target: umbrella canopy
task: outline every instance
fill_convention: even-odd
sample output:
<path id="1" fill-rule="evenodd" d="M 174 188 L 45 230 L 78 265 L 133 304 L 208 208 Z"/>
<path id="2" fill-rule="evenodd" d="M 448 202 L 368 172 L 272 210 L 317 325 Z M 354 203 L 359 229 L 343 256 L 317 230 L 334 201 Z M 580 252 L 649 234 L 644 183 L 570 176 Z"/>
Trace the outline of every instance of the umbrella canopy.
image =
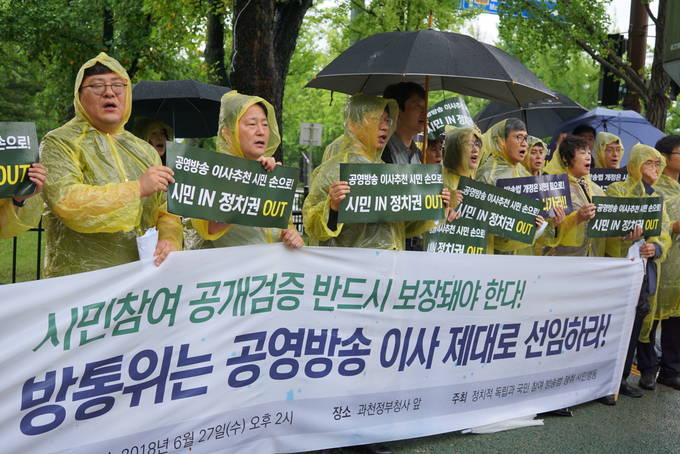
<path id="1" fill-rule="evenodd" d="M 564 122 L 587 112 L 587 109 L 561 93 L 555 92 L 557 99 L 549 98 L 525 104 L 519 108 L 515 106 L 493 102 L 489 103 L 484 109 L 477 114 L 475 121 L 479 128 L 484 132 L 490 127 L 501 120 L 513 117 L 526 121 L 528 133 L 534 137 L 544 138 L 549 136 Z"/>
<path id="2" fill-rule="evenodd" d="M 481 42 L 467 35 L 431 30 L 380 33 L 361 40 L 343 52 L 308 83 L 307 87 L 322 88 L 349 94 L 360 93 L 380 95 L 386 86 L 403 81 L 412 81 L 425 86 L 425 78 L 429 77 L 429 90 L 448 90 L 461 94 L 490 99 L 495 101 L 518 106 L 554 95 L 529 69 L 501 49 Z"/>
<path id="3" fill-rule="evenodd" d="M 640 143 L 653 147 L 659 139 L 666 135 L 654 126 L 637 112 L 628 110 L 614 110 L 601 107 L 598 107 L 580 116 L 574 118 L 562 124 L 554 131 L 553 138 L 553 143 L 560 133 L 566 132 L 570 133 L 576 126 L 583 125 L 587 125 L 593 127 L 597 132 L 604 131 L 617 135 L 622 141 L 625 149 L 625 153 L 622 159 L 622 165 L 627 162 L 629 153 L 631 149 L 635 144 Z M 555 144 L 551 144 L 551 149 L 554 145 Z"/>
<path id="4" fill-rule="evenodd" d="M 132 115 L 127 125 L 128 129 L 134 129 L 136 119 L 147 119 L 160 120 L 172 127 L 175 137 L 186 138 L 199 138 L 215 136 L 217 131 L 221 96 L 231 88 L 208 84 L 188 79 L 186 80 L 160 81 L 142 81 L 134 85 L 132 92 Z"/>

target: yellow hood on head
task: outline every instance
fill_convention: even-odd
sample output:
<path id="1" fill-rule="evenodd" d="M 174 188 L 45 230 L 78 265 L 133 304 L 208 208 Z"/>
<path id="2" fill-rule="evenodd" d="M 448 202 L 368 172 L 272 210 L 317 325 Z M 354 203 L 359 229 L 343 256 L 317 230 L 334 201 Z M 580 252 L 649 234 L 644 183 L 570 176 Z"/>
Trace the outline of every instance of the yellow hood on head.
<path id="1" fill-rule="evenodd" d="M 475 128 L 452 128 L 447 130 L 445 141 L 445 148 L 442 163 L 445 173 L 452 173 L 473 178 L 476 170 L 469 167 L 469 161 L 470 153 L 465 143 L 474 137 L 483 142 L 482 136 Z M 478 160 L 478 164 L 481 158 L 481 151 Z"/>
<path id="2" fill-rule="evenodd" d="M 641 168 L 644 163 L 649 160 L 659 160 L 660 164 L 659 175 L 662 173 L 666 165 L 665 159 L 662 156 L 656 149 L 650 146 L 638 143 L 631 149 L 627 165 L 628 177 L 628 181 L 634 183 L 638 183 L 642 181 L 642 175 Z"/>
<path id="3" fill-rule="evenodd" d="M 621 157 L 623 157 L 624 152 L 623 145 L 619 137 L 611 133 L 601 131 L 597 133 L 597 134 L 594 146 L 595 150 L 594 149 L 595 168 L 605 168 L 605 152 L 606 146 L 612 143 L 618 143 L 622 148 Z"/>
<path id="4" fill-rule="evenodd" d="M 121 131 L 129 119 L 131 112 L 132 95 L 131 93 L 132 89 L 130 79 L 126 71 L 118 61 L 102 52 L 95 57 L 83 64 L 79 70 L 76 79 L 74 89 L 74 106 L 76 114 L 76 118 L 87 122 L 92 125 L 91 120 L 80 102 L 79 95 L 79 90 L 83 82 L 85 70 L 93 66 L 97 63 L 104 65 L 126 81 L 126 93 L 125 108 L 122 120 L 117 128 L 116 133 Z"/>
<path id="5" fill-rule="evenodd" d="M 241 94 L 234 90 L 222 95 L 216 143 L 216 148 L 218 152 L 235 156 L 245 158 L 240 145 L 238 130 L 238 122 L 248 108 L 255 104 L 259 103 L 265 106 L 265 110 L 269 127 L 269 137 L 264 156 L 272 156 L 279 145 L 281 141 L 274 109 L 272 105 L 261 97 Z"/>
<path id="6" fill-rule="evenodd" d="M 387 137 L 388 140 L 396 129 L 399 108 L 396 101 L 376 96 L 356 94 L 349 99 L 345 107 L 345 134 L 353 145 L 354 150 L 359 152 L 373 162 L 377 162 L 377 158 L 381 155 L 382 149 L 378 150 L 377 144 L 380 119 L 386 107 L 392 120 Z"/>

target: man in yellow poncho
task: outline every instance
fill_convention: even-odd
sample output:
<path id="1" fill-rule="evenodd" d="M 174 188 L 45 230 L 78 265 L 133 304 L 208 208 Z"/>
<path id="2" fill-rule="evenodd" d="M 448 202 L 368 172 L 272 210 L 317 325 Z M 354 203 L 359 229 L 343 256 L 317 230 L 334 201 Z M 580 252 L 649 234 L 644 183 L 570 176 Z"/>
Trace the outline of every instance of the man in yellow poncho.
<path id="1" fill-rule="evenodd" d="M 522 164 L 527 152 L 528 136 L 525 125 L 520 119 L 510 118 L 497 123 L 487 130 L 483 137 L 481 164 L 476 173 L 476 180 L 495 186 L 497 180 L 501 179 L 533 176 Z M 497 254 L 510 254 L 533 255 L 533 247 L 521 242 L 489 234 L 489 242 L 488 249 Z M 544 221 L 543 217 L 537 216 L 536 223 L 540 229 Z"/>
<path id="2" fill-rule="evenodd" d="M 305 230 L 310 238 L 310 243 L 314 245 L 404 250 L 406 238 L 418 235 L 427 231 L 435 225 L 433 221 L 362 223 L 342 224 L 337 221 L 340 202 L 350 193 L 349 185 L 339 179 L 341 163 L 382 163 L 381 154 L 396 125 L 398 107 L 395 101 L 379 97 L 358 94 L 351 97 L 345 108 L 345 133 L 334 141 L 324 153 L 324 161 L 313 171 L 310 192 L 304 203 L 303 214 Z M 445 205 L 448 205 L 448 197 L 445 197 Z"/>
<path id="3" fill-rule="evenodd" d="M 670 225 L 664 206 L 662 221 L 661 233 L 657 236 L 645 238 L 644 244 L 639 248 L 640 256 L 647 259 L 644 278 L 638 302 L 634 324 L 624 369 L 624 373 L 620 392 L 633 397 L 639 397 L 642 393 L 626 383 L 635 351 L 637 350 L 638 369 L 648 378 L 656 368 L 656 359 L 651 329 L 656 312 L 656 300 L 661 264 L 667 255 L 671 245 L 669 230 Z M 627 180 L 609 185 L 606 192 L 608 196 L 619 197 L 644 197 L 659 196 L 654 187 L 665 164 L 664 159 L 658 151 L 646 145 L 638 144 L 632 148 L 627 166 L 629 176 Z M 607 254 L 614 257 L 625 257 L 630 246 L 636 238 L 610 239 L 607 243 Z M 642 386 L 646 384 L 643 379 Z"/>
<path id="4" fill-rule="evenodd" d="M 46 242 L 45 276 L 52 277 L 94 270 L 135 261 L 139 258 L 136 239 L 152 226 L 158 229 L 158 242 L 154 253 L 156 266 L 160 264 L 169 253 L 180 248 L 182 243 L 182 228 L 179 218 L 166 212 L 165 193 L 168 183 L 174 182 L 171 169 L 162 166 L 158 154 L 149 144 L 123 129 L 131 110 L 131 83 L 126 71 L 117 61 L 103 52 L 80 67 L 74 89 L 75 118 L 47 134 L 41 144 L 41 160 L 49 172 L 43 193 L 48 209 L 45 218 Z"/>
<path id="5" fill-rule="evenodd" d="M 618 169 L 619 167 L 624 153 L 624 149 L 621 141 L 619 137 L 611 133 L 600 131 L 602 132 L 598 132 L 595 140 L 594 151 L 595 168 Z"/>
<path id="6" fill-rule="evenodd" d="M 35 190 L 30 196 L 17 196 L 0 199 L 0 239 L 10 238 L 38 225 L 42 213 L 43 203 L 41 197 L 33 197 L 41 192 L 46 178 L 46 171 L 43 165 L 39 163 L 33 163 L 29 169 L 28 174 L 29 180 L 37 186 Z"/>
<path id="7" fill-rule="evenodd" d="M 673 238 L 671 246 L 659 274 L 655 315 L 653 324 L 650 331 L 650 344 L 655 345 L 655 335 L 659 321 L 661 321 L 661 353 L 660 364 L 654 350 L 650 351 L 652 355 L 652 363 L 649 369 L 643 372 L 640 382 L 640 386 L 646 389 L 654 389 L 656 372 L 659 371 L 657 382 L 680 390 L 680 241 L 678 237 L 680 230 L 680 185 L 678 181 L 680 174 L 680 135 L 670 135 L 659 140 L 655 147 L 661 154 L 665 163 L 665 167 L 659 179 L 654 186 L 655 191 L 664 197 L 664 205 L 671 222 L 670 232 Z"/>
<path id="8" fill-rule="evenodd" d="M 266 170 L 271 171 L 278 165 L 272 156 L 280 142 L 280 138 L 273 106 L 261 97 L 245 95 L 232 90 L 222 96 L 216 144 L 217 152 L 260 162 Z M 193 226 L 204 241 L 198 248 L 224 247 L 251 244 L 271 243 L 280 241 L 290 248 L 299 248 L 304 244 L 297 230 L 291 227 L 287 229 L 257 227 L 193 219 Z"/>

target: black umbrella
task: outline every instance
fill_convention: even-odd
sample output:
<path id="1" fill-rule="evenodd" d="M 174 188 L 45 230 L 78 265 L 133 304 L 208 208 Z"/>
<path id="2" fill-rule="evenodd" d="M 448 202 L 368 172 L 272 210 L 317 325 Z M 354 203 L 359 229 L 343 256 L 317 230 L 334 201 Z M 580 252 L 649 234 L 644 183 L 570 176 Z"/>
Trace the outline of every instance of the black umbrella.
<path id="1" fill-rule="evenodd" d="M 386 86 L 403 81 L 412 81 L 434 90 L 447 90 L 466 95 L 485 98 L 509 104 L 520 105 L 552 96 L 552 92 L 529 70 L 517 60 L 502 50 L 466 35 L 432 30 L 380 33 L 361 40 L 346 50 L 328 65 L 309 83 L 306 87 L 322 88 L 349 94 L 359 93 L 372 94 L 381 94 Z"/>
<path id="2" fill-rule="evenodd" d="M 511 105 L 492 102 L 476 115 L 475 122 L 483 132 L 501 120 L 513 117 L 522 119 L 526 122 L 528 133 L 536 137 L 542 138 L 550 136 L 564 122 L 587 112 L 585 108 L 561 93 L 555 92 L 557 99 L 548 98 L 525 104 L 520 108 Z"/>
<path id="3" fill-rule="evenodd" d="M 232 89 L 226 87 L 209 84 L 188 79 L 186 80 L 160 81 L 142 81 L 134 85 L 132 92 L 132 112 L 130 120 L 127 125 L 128 129 L 133 129 L 138 119 L 149 119 L 160 120 L 172 127 L 175 137 L 188 138 L 201 138 L 215 136 L 217 131 L 221 96 Z"/>

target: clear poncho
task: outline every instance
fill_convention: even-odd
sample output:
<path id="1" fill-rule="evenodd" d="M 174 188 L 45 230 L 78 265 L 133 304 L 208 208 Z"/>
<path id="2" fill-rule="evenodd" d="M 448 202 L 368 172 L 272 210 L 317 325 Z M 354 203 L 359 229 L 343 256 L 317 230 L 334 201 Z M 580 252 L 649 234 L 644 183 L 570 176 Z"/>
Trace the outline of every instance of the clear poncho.
<path id="1" fill-rule="evenodd" d="M 546 243 L 547 248 L 543 255 L 556 256 L 590 256 L 601 257 L 605 255 L 606 238 L 588 238 L 587 233 L 587 222 L 578 222 L 577 213 L 579 209 L 592 202 L 592 196 L 605 196 L 604 191 L 586 175 L 580 179 L 584 185 L 585 189 L 581 187 L 579 180 L 567 171 L 573 210 L 556 229 L 556 238 L 551 242 Z"/>
<path id="2" fill-rule="evenodd" d="M 269 138 L 264 155 L 268 157 L 273 155 L 280 142 L 280 137 L 273 106 L 261 97 L 245 95 L 233 90 L 222 96 L 220 111 L 219 124 L 216 141 L 216 148 L 217 152 L 245 159 L 239 140 L 238 122 L 244 114 L 252 105 L 260 103 L 265 106 L 265 110 L 269 127 Z M 230 224 L 224 229 L 214 234 L 209 234 L 209 220 L 192 219 L 192 225 L 202 240 L 196 243 L 195 248 L 201 249 L 256 244 L 271 243 L 280 241 L 281 229 Z"/>
<path id="3" fill-rule="evenodd" d="M 11 198 L 4 198 L 0 199 L 0 239 L 10 238 L 16 236 L 25 231 L 38 225 L 43 209 L 43 202 L 40 196 L 34 196 L 26 200 L 24 207 L 15 207 Z"/>
<path id="4" fill-rule="evenodd" d="M 531 173 L 522 165 L 518 163 L 511 163 L 507 151 L 505 135 L 505 125 L 507 120 L 503 120 L 490 127 L 483 136 L 481 165 L 476 174 L 476 180 L 495 186 L 497 179 L 524 177 L 532 177 Z M 504 254 L 533 255 L 534 251 L 531 245 L 489 234 L 488 248 L 496 253 Z"/>
<path id="5" fill-rule="evenodd" d="M 149 144 L 123 129 L 130 115 L 131 105 L 131 84 L 127 73 L 117 61 L 103 52 L 80 67 L 74 87 L 74 103 L 76 116 L 64 125 L 48 133 L 40 145 L 41 161 L 48 170 L 47 180 L 42 193 L 48 208 L 45 217 L 46 242 L 45 277 L 54 277 L 99 269 L 138 260 L 136 237 L 152 226 L 159 230 L 159 240 L 170 240 L 179 251 L 182 245 L 182 228 L 179 218 L 166 212 L 165 193 L 158 192 L 141 200 L 138 178 L 150 167 L 162 165 L 158 154 Z M 84 71 L 99 62 L 127 81 L 125 112 L 117 131 L 112 134 L 101 132 L 91 125 L 90 120 L 79 99 L 79 88 L 84 77 Z"/>
<path id="6" fill-rule="evenodd" d="M 659 275 L 659 286 L 657 290 L 657 307 L 656 318 L 661 320 L 672 317 L 680 317 L 680 238 L 675 235 Z M 662 174 L 654 187 L 657 193 L 663 196 L 665 208 L 671 223 L 680 220 L 680 184 L 671 178 Z"/>
<path id="7" fill-rule="evenodd" d="M 648 197 L 661 195 L 656 190 L 650 195 L 646 193 L 642 178 L 641 166 L 648 160 L 659 160 L 661 164 L 660 173 L 665 166 L 665 160 L 657 150 L 647 145 L 637 144 L 631 150 L 627 166 L 629 179 L 609 185 L 606 192 L 608 196 L 619 197 Z M 671 246 L 671 238 L 669 233 L 670 223 L 667 213 L 666 203 L 664 202 L 661 233 L 657 236 L 644 238 L 648 242 L 658 244 L 661 248 L 662 255 L 655 260 L 657 267 L 657 292 L 649 297 L 650 313 L 644 320 L 639 338 L 640 342 L 648 342 L 653 319 L 657 318 L 657 303 L 659 284 L 665 263 L 661 263 L 665 261 Z M 628 249 L 633 243 L 619 238 L 610 238 L 607 242 L 607 254 L 614 257 L 625 257 Z"/>
<path id="8" fill-rule="evenodd" d="M 384 163 L 381 159 L 382 148 L 377 148 L 377 137 L 381 115 L 387 106 L 392 123 L 388 136 L 394 132 L 399 108 L 394 100 L 387 100 L 380 97 L 359 94 L 351 97 L 345 108 L 345 133 L 334 141 L 324 153 L 324 161 L 313 171 L 310 191 L 304 203 L 303 214 L 305 230 L 310 238 L 310 244 L 316 245 L 403 250 L 405 246 L 405 239 L 425 232 L 434 226 L 434 222 L 428 221 L 337 224 L 334 231 L 328 227 L 330 208 L 329 186 L 340 179 L 340 163 Z"/>
<path id="9" fill-rule="evenodd" d="M 617 143 L 622 147 L 621 154 L 622 157 L 624 152 L 622 140 L 617 136 L 611 133 L 602 131 L 597 133 L 594 146 L 594 156 L 595 168 L 606 168 L 606 161 L 605 150 L 607 146 L 612 143 Z M 621 162 L 619 161 L 619 167 Z"/>

